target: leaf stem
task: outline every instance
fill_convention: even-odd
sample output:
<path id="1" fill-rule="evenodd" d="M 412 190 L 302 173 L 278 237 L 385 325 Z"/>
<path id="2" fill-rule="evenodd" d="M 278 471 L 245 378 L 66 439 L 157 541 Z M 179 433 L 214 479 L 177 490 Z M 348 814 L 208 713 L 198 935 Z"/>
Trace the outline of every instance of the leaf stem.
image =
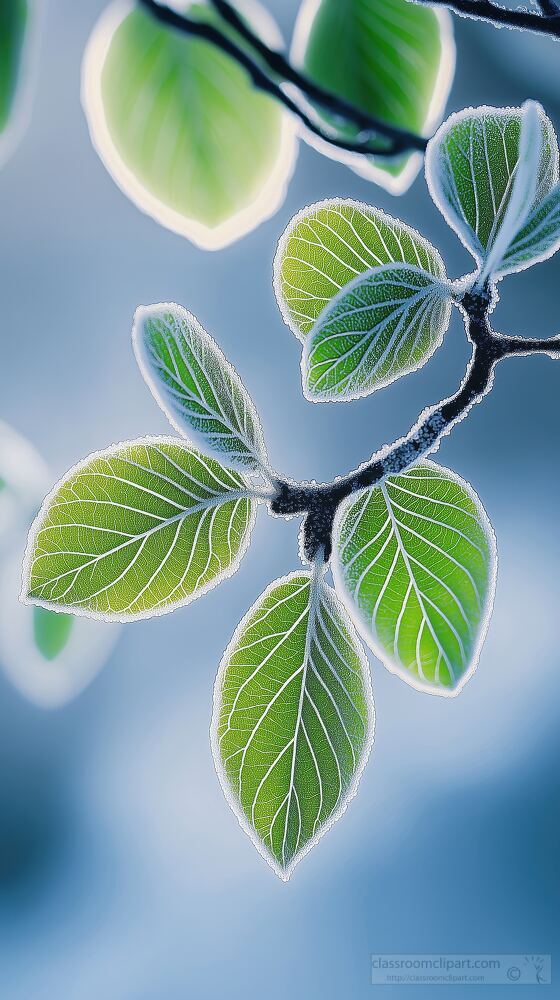
<path id="1" fill-rule="evenodd" d="M 544 353 L 552 357 L 560 357 L 560 336 L 540 339 L 507 336 L 496 332 L 490 327 L 491 292 L 484 288 L 466 293 L 460 304 L 464 318 L 467 337 L 472 346 L 472 353 L 461 385 L 453 395 L 424 410 L 408 434 L 391 445 L 375 453 L 368 462 L 346 476 L 327 484 L 297 483 L 279 479 L 275 482 L 276 496 L 269 506 L 273 514 L 287 516 L 305 514 L 303 529 L 303 546 L 306 560 L 313 561 L 322 548 L 326 562 L 330 558 L 332 547 L 332 533 L 335 516 L 341 503 L 355 491 L 380 484 L 387 476 L 403 472 L 421 458 L 437 450 L 442 440 L 492 388 L 495 365 L 506 357 Z"/>
<path id="2" fill-rule="evenodd" d="M 155 0 L 138 0 L 138 4 L 163 24 L 190 36 L 201 38 L 215 46 L 235 60 L 248 74 L 254 86 L 275 99 L 300 121 L 309 132 L 334 147 L 365 156 L 393 157 L 407 151 L 425 151 L 428 139 L 372 116 L 318 85 L 295 69 L 281 53 L 271 49 L 249 28 L 230 4 L 219 0 L 210 0 L 225 22 L 236 31 L 244 41 L 249 44 L 261 62 L 257 61 L 247 50 L 213 24 L 186 16 Z M 326 110 L 334 117 L 358 128 L 367 135 L 355 138 L 344 138 L 324 125 L 293 98 L 281 85 L 286 82 L 295 85 L 303 95 Z M 280 79 L 273 79 L 263 67 L 262 62 Z"/>

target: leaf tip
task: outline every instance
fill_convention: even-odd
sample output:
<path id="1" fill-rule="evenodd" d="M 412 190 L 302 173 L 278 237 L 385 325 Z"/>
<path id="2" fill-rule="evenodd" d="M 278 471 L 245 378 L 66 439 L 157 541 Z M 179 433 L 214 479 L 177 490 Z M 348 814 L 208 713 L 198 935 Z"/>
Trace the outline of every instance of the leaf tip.
<path id="1" fill-rule="evenodd" d="M 295 866 L 292 866 L 285 868 L 275 865 L 273 869 L 278 878 L 282 883 L 287 884 L 290 880 Z"/>
<path id="2" fill-rule="evenodd" d="M 167 311 L 175 313 L 179 312 L 182 308 L 175 303 L 169 302 L 159 302 L 145 305 L 141 304 L 137 306 L 134 312 L 132 334 L 133 339 L 140 337 L 146 326 L 150 320 Z"/>

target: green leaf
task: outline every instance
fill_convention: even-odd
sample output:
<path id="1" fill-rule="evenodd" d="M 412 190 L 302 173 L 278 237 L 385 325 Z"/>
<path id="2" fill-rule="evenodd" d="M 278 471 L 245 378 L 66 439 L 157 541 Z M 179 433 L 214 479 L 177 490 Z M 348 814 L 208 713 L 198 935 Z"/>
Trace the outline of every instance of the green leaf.
<path id="1" fill-rule="evenodd" d="M 324 584 L 319 571 L 313 574 L 300 572 L 276 581 L 265 591 L 240 624 L 222 660 L 216 683 L 212 732 L 214 760 L 226 797 L 245 831 L 279 877 L 287 881 L 299 861 L 342 814 L 355 792 L 373 740 L 373 714 L 368 667 L 357 635 L 333 591 Z"/>
<path id="2" fill-rule="evenodd" d="M 274 264 L 274 282 L 276 295 L 284 320 L 299 339 L 304 341 L 324 309 L 341 290 L 360 274 L 387 263 L 402 262 L 422 268 L 437 278 L 445 278 L 445 270 L 439 252 L 416 231 L 376 209 L 352 200 L 334 199 L 312 205 L 304 209 L 292 219 L 280 240 Z"/>
<path id="3" fill-rule="evenodd" d="M 56 613 L 40 607 L 33 607 L 33 614 L 34 636 L 37 648 L 46 660 L 53 660 L 61 653 L 68 643 L 74 623 L 73 616 L 62 613 Z"/>
<path id="4" fill-rule="evenodd" d="M 194 600 L 236 570 L 247 546 L 254 517 L 254 504 L 247 480 L 173 438 L 150 438 L 122 443 L 91 456 L 70 471 L 46 499 L 29 535 L 23 599 L 42 606 L 109 620 L 129 620 L 164 613 Z"/>
<path id="5" fill-rule="evenodd" d="M 421 367 L 441 343 L 449 322 L 451 309 L 450 286 L 421 269 L 403 264 L 392 264 L 379 267 L 357 278 L 342 290 L 322 313 L 304 346 L 302 366 L 305 396 L 314 401 L 347 401 L 368 394 Z"/>
<path id="6" fill-rule="evenodd" d="M 504 256 L 498 272 L 502 276 L 525 269 L 535 263 L 546 259 L 553 255 L 560 247 L 560 185 L 557 185 L 546 198 L 537 204 L 528 217 L 524 225 L 512 241 L 507 252 Z"/>
<path id="7" fill-rule="evenodd" d="M 106 9 L 90 41 L 84 63 L 83 100 L 94 145 L 110 173 L 127 195 L 142 209 L 162 224 L 206 249 L 218 249 L 235 240 L 275 213 L 284 199 L 296 154 L 295 122 L 275 100 L 254 88 L 245 70 L 215 46 L 162 25 L 149 12 L 117 3 Z M 180 9 L 190 17 L 215 22 L 218 16 L 207 4 L 186 1 Z M 257 30 L 264 25 L 270 33 L 270 19 L 259 5 L 251 2 L 249 11 L 257 17 Z M 280 40 L 274 30 L 274 45 Z"/>
<path id="8" fill-rule="evenodd" d="M 160 304 L 137 309 L 133 332 L 133 344 L 140 369 L 155 398 L 178 433 L 191 436 L 202 450 L 222 459 L 228 465 L 260 471 L 267 464 L 266 452 L 261 425 L 253 403 L 235 370 L 227 361 L 218 347 L 192 314 L 176 304 Z"/>
<path id="9" fill-rule="evenodd" d="M 534 204 L 542 155 L 543 137 L 541 120 L 542 108 L 533 101 L 527 101 L 522 108 L 522 112 L 518 159 L 513 178 L 509 200 L 491 247 L 488 251 L 478 279 L 478 285 L 482 284 L 488 276 L 494 276 L 499 271 L 503 258 L 516 234 L 524 224 Z"/>
<path id="10" fill-rule="evenodd" d="M 479 263 L 484 263 L 491 254 L 505 219 L 517 217 L 515 211 L 510 212 L 517 173 L 521 171 L 527 177 L 526 165 L 520 163 L 520 135 L 527 111 L 526 107 L 502 109 L 485 107 L 463 111 L 450 117 L 429 143 L 426 158 L 426 175 L 431 194 L 449 224 L 457 233 L 464 244 Z M 558 146 L 553 126 L 540 107 L 536 105 L 540 121 L 541 141 L 534 195 L 524 207 L 525 217 L 548 195 L 558 182 Z M 519 184 L 516 192 L 526 194 L 526 184 Z M 528 150 L 530 160 L 535 145 L 534 139 Z"/>
<path id="11" fill-rule="evenodd" d="M 496 563 L 495 540 L 489 520 L 473 490 L 454 474 L 428 461 L 399 475 L 388 477 L 381 486 L 369 489 L 349 499 L 340 510 L 335 523 L 333 572 L 336 588 L 364 638 L 386 666 L 416 688 L 444 695 L 457 694 L 475 669 L 491 612 L 495 585 Z"/>
<path id="12" fill-rule="evenodd" d="M 0 566 L 0 665 L 5 674 L 16 689 L 31 702 L 45 708 L 53 708 L 66 704 L 79 694 L 93 679 L 107 660 L 120 633 L 120 625 L 95 621 L 22 604 L 18 598 L 21 581 L 22 552 L 24 539 L 18 532 L 17 541 L 7 557 L 3 556 Z"/>
<path id="13" fill-rule="evenodd" d="M 295 31 L 292 58 L 313 80 L 385 122 L 422 134 L 431 134 L 441 119 L 453 77 L 455 57 L 451 19 L 447 12 L 413 5 L 404 0 L 305 0 L 301 7 Z M 398 194 L 407 189 L 421 167 L 422 157 L 417 153 L 386 159 L 341 151 L 320 142 L 321 151 L 349 163 L 358 173 Z M 345 126 L 316 109 L 337 135 L 355 139 L 358 130 Z M 304 134 L 312 144 L 317 145 L 317 140 Z"/>
<path id="14" fill-rule="evenodd" d="M 0 153 L 3 144 L 2 140 L 10 122 L 18 88 L 26 31 L 29 15 L 28 4 L 27 0 L 1 0 L 0 5 Z"/>

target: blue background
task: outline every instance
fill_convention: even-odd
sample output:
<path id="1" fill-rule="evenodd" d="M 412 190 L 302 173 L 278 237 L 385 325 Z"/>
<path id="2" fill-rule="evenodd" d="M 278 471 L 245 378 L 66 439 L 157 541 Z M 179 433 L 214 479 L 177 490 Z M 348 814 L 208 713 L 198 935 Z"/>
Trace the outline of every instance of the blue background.
<path id="1" fill-rule="evenodd" d="M 0 995 L 10 1000 L 178 1000 L 184 998 L 370 997 L 371 952 L 559 952 L 559 640 L 558 437 L 560 368 L 545 357 L 511 361 L 498 370 L 494 391 L 444 443 L 438 458 L 473 483 L 491 516 L 498 538 L 500 566 L 495 613 L 478 671 L 457 700 L 446 701 L 414 692 L 371 658 L 377 713 L 376 743 L 358 795 L 346 815 L 283 885 L 259 858 L 225 803 L 214 772 L 208 738 L 213 680 L 221 653 L 242 614 L 271 580 L 297 567 L 297 522 L 270 520 L 262 510 L 250 550 L 237 576 L 194 605 L 166 617 L 127 626 L 107 667 L 79 699 L 61 711 L 46 714 L 28 704 L 0 676 Z M 228 250 L 207 255 L 142 215 L 116 188 L 91 147 L 78 96 L 81 53 L 105 0 L 51 0 L 45 3 L 32 120 L 22 143 L 0 175 L 1 416 L 35 442 L 58 477 L 78 459 L 117 440 L 168 431 L 165 420 L 142 382 L 129 346 L 132 314 L 138 303 L 174 299 L 195 312 L 238 368 L 262 416 L 272 462 L 289 476 L 324 480 L 355 466 L 380 445 L 404 433 L 424 405 L 455 389 L 468 353 L 458 317 L 441 349 L 425 369 L 378 395 L 346 406 L 311 406 L 300 393 L 298 343 L 280 319 L 271 287 L 271 263 L 277 238 L 293 213 L 306 203 L 330 196 L 355 196 L 404 218 L 440 247 L 452 277 L 470 269 L 470 259 L 430 201 L 421 175 L 406 196 L 396 199 L 303 145 L 287 200 L 275 218 Z M 479 103 L 515 104 L 537 97 L 560 126 L 558 49 L 549 41 L 455 20 L 459 66 L 448 110 Z M 494 325 L 506 332 L 544 335 L 560 332 L 559 257 L 503 282 Z M 289 36 L 297 0 L 267 0 Z M 479 987 L 497 1000 L 514 987 Z M 411 995 L 405 987 L 392 988 L 392 1000 Z M 473 988 L 455 987 L 453 997 L 472 996 Z M 533 996 L 534 987 L 518 987 L 519 996 Z M 434 990 L 417 986 L 418 1000 Z"/>

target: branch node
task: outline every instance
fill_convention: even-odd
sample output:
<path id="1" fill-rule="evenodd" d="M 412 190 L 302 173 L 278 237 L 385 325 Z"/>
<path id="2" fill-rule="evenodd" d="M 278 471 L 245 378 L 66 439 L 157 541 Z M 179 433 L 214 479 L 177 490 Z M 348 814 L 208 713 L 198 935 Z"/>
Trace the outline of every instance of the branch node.
<path id="1" fill-rule="evenodd" d="M 323 496 L 318 502 L 314 503 L 305 518 L 303 525 L 303 554 L 308 562 L 314 562 L 320 555 L 325 563 L 329 561 L 332 553 L 332 536 L 333 526 L 338 504 L 329 498 Z"/>

